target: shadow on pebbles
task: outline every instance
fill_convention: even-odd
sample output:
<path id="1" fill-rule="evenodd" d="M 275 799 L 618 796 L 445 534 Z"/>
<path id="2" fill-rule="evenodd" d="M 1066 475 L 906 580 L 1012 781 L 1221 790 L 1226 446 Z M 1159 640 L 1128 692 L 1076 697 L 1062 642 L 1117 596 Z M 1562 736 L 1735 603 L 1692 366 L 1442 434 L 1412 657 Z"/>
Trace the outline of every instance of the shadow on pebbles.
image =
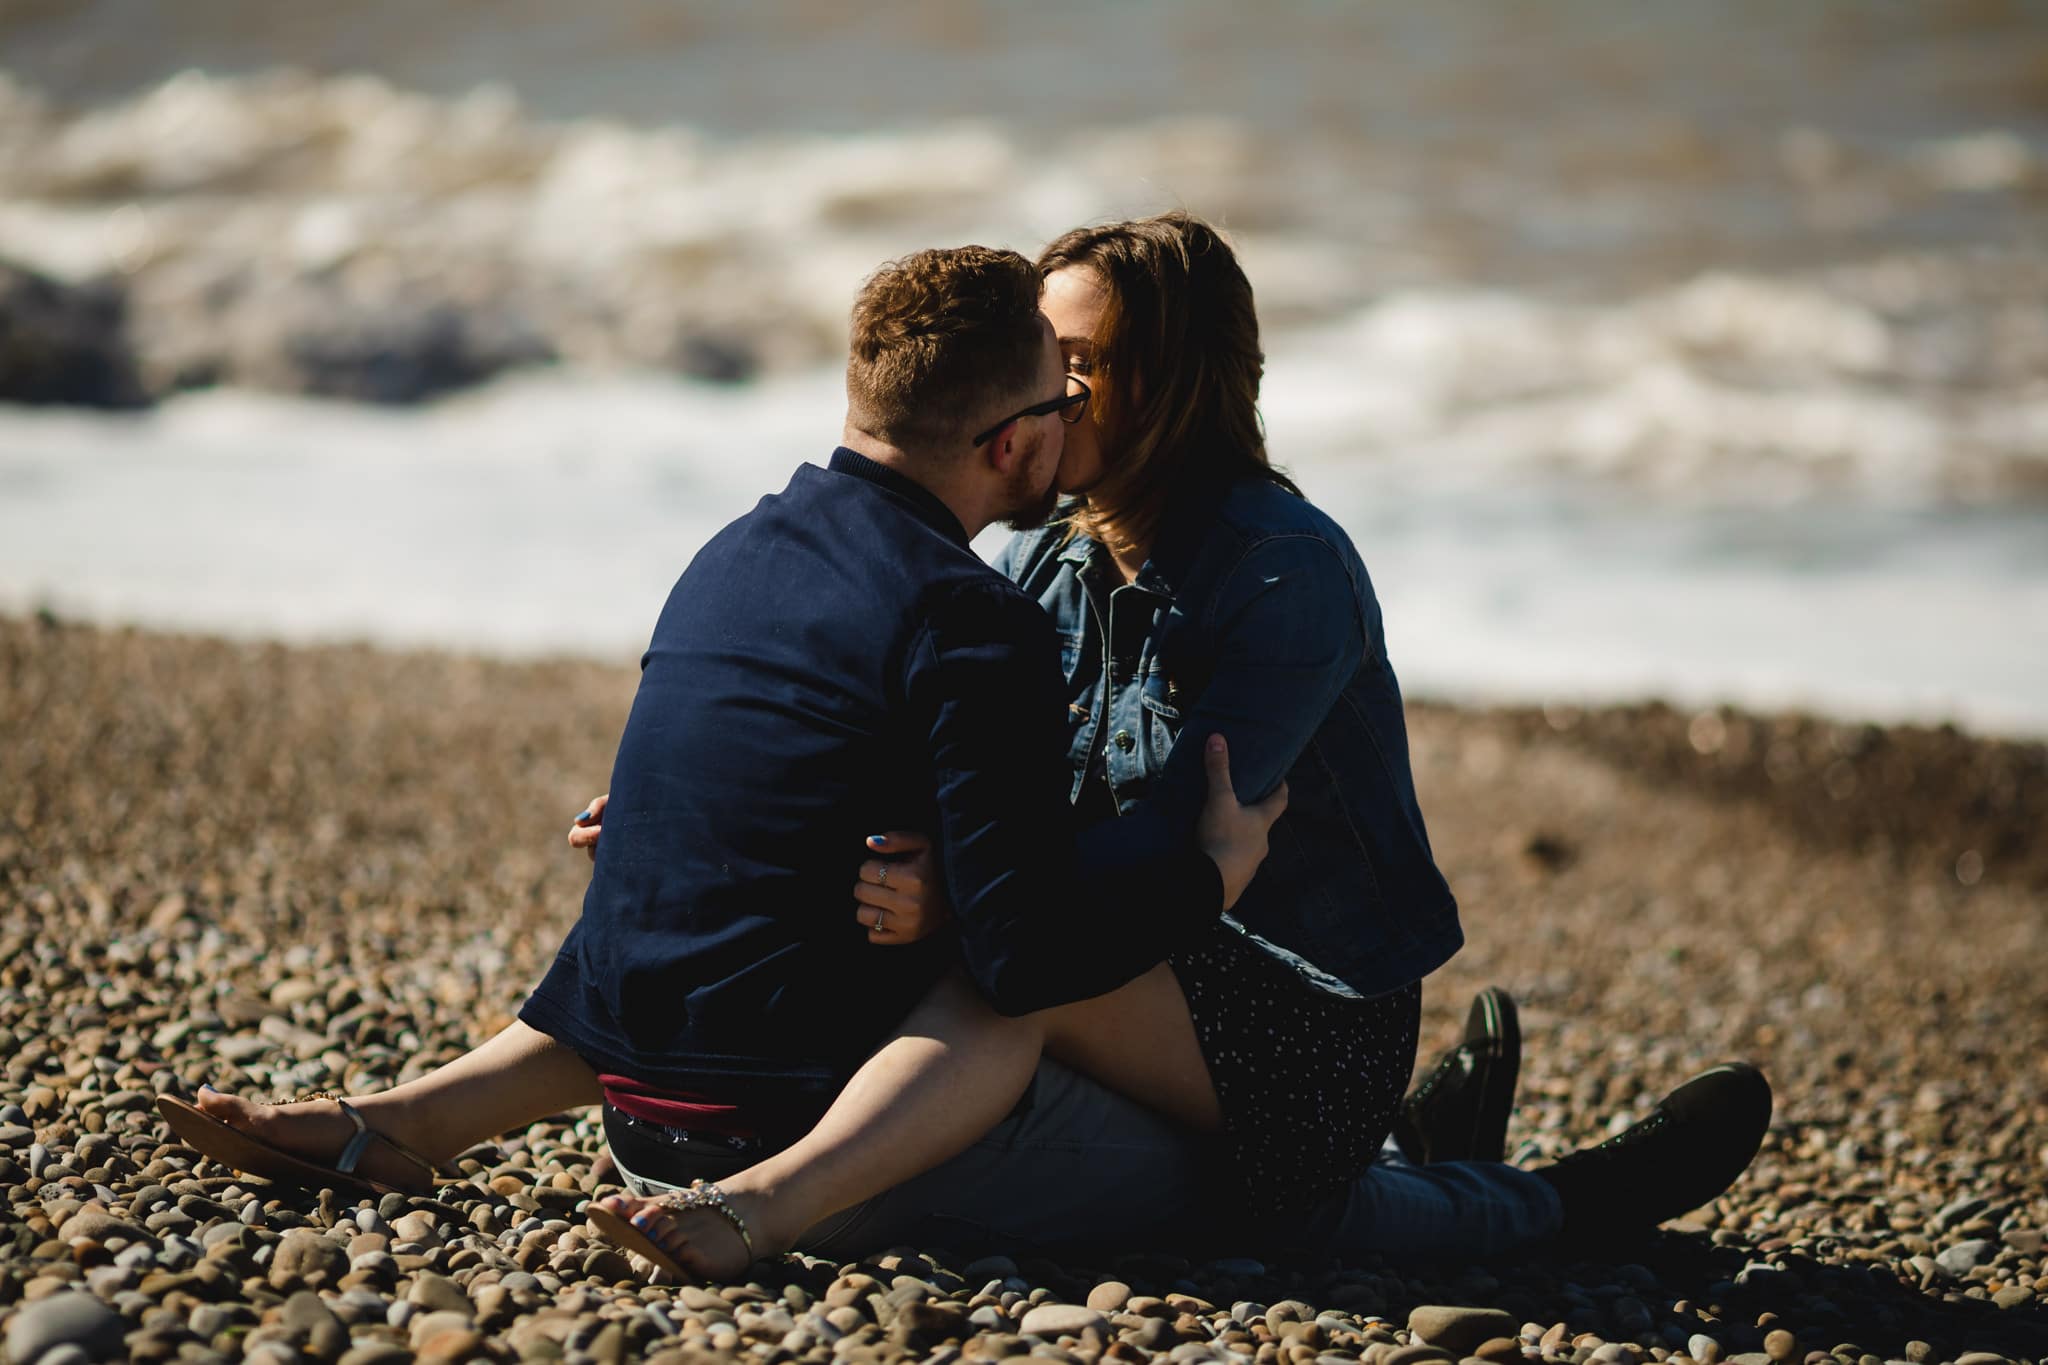
<path id="1" fill-rule="evenodd" d="M 1411 709 L 1415 764 L 1434 841 L 1462 904 L 1470 946 L 1427 987 L 1425 1051 L 1451 1040 L 1470 990 L 1497 981 L 1521 1000 L 1526 1063 L 1510 1140 L 1533 1163 L 1619 1129 L 1692 1071 L 1730 1055 L 1754 1059 L 1775 1081 L 1778 1113 L 1761 1159 L 1730 1193 L 1646 1242 L 1580 1258 L 1446 1266 L 1408 1257 L 1192 1259 L 1160 1248 L 975 1259 L 940 1247 L 880 1249 L 856 1265 L 788 1257 L 729 1287 L 653 1286 L 587 1232 L 580 1211 L 607 1173 L 592 1115 L 563 1115 L 469 1152 L 436 1198 L 354 1199 L 266 1186 L 200 1162 L 158 1124 L 152 1098 L 213 1084 L 254 1094 L 369 1089 L 420 1074 L 506 1022 L 576 914 L 587 865 L 561 844 L 569 813 L 602 787 L 635 679 L 629 668 L 250 645 L 0 619 L 0 1185 L 0 1329 L 10 1361 L 62 1365 L 93 1359 L 766 1361 L 1141 1360 L 1393 1365 L 1439 1360 L 1843 1362 L 2048 1359 L 2042 1244 L 2048 1213 L 2048 771 L 2040 746 L 1727 712 Z"/>

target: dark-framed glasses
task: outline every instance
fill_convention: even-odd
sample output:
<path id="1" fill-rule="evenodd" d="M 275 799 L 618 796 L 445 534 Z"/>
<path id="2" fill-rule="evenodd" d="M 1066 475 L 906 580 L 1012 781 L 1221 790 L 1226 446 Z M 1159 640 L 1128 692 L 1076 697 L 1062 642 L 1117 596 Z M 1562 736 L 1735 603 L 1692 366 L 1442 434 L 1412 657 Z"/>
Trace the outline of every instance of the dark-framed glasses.
<path id="1" fill-rule="evenodd" d="M 1063 423 L 1069 425 L 1077 424 L 1085 414 L 1091 392 L 1085 382 L 1070 374 L 1066 380 L 1069 391 L 1061 396 L 1034 404 L 1008 416 L 973 438 L 972 445 L 978 447 L 988 442 L 1010 423 L 1028 417 L 1057 413 Z"/>

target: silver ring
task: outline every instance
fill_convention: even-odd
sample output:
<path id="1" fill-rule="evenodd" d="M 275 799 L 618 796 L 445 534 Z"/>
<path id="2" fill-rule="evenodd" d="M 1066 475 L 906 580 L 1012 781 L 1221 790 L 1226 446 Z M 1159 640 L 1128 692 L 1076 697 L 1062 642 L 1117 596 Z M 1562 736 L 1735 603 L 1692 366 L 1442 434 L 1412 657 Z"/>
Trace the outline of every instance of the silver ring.
<path id="1" fill-rule="evenodd" d="M 881 931 L 883 917 L 886 913 L 885 909 L 881 907 L 875 907 L 876 913 L 871 929 L 877 932 Z"/>
<path id="2" fill-rule="evenodd" d="M 887 886 L 887 874 L 890 869 L 890 865 L 886 863 L 882 863 L 878 875 L 878 885 L 885 887 Z"/>

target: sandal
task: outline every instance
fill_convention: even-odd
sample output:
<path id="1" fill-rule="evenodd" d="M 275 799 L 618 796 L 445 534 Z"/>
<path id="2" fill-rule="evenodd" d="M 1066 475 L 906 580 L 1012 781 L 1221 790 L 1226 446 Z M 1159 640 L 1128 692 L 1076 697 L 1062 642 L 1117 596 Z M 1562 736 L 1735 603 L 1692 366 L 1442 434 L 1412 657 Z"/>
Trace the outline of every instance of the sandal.
<path id="1" fill-rule="evenodd" d="M 210 1115 L 190 1102 L 167 1094 L 157 1097 L 156 1109 L 178 1138 L 208 1159 L 248 1175 L 294 1184 L 310 1189 L 332 1188 L 338 1191 L 423 1195 L 432 1193 L 439 1166 L 390 1137 L 370 1128 L 354 1105 L 332 1091 L 315 1091 L 281 1103 L 287 1104 L 333 1099 L 356 1128 L 331 1166 L 324 1166 L 284 1151 Z M 358 1174 L 356 1167 L 372 1142 L 379 1142 L 420 1169 L 418 1184 L 392 1185 Z"/>
<path id="2" fill-rule="evenodd" d="M 589 1222 L 606 1238 L 628 1252 L 634 1253 L 680 1280 L 688 1280 L 696 1277 L 649 1236 L 613 1210 L 593 1205 L 587 1211 Z M 725 1192 L 716 1185 L 700 1180 L 693 1181 L 689 1187 L 668 1192 L 654 1199 L 654 1204 L 680 1210 L 708 1209 L 722 1216 L 740 1236 L 751 1262 L 755 1259 L 753 1239 L 744 1219 L 731 1204 Z"/>

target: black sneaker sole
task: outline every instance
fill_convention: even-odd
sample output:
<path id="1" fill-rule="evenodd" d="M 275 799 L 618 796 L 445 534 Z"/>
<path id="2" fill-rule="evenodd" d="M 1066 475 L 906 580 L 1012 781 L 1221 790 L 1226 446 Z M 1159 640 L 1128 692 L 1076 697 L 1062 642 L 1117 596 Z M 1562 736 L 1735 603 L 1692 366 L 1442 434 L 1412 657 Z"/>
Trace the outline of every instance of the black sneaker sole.
<path id="1" fill-rule="evenodd" d="M 1481 1101 L 1466 1154 L 1456 1159 L 1497 1162 L 1505 1160 L 1507 1126 L 1512 1113 L 1518 1083 L 1521 1040 L 1517 1007 L 1509 993 L 1497 987 L 1488 987 L 1475 998 L 1468 1016 L 1466 1035 L 1468 1044 L 1490 1039 L 1490 1055 L 1482 1065 L 1486 1068 L 1481 1085 Z"/>

